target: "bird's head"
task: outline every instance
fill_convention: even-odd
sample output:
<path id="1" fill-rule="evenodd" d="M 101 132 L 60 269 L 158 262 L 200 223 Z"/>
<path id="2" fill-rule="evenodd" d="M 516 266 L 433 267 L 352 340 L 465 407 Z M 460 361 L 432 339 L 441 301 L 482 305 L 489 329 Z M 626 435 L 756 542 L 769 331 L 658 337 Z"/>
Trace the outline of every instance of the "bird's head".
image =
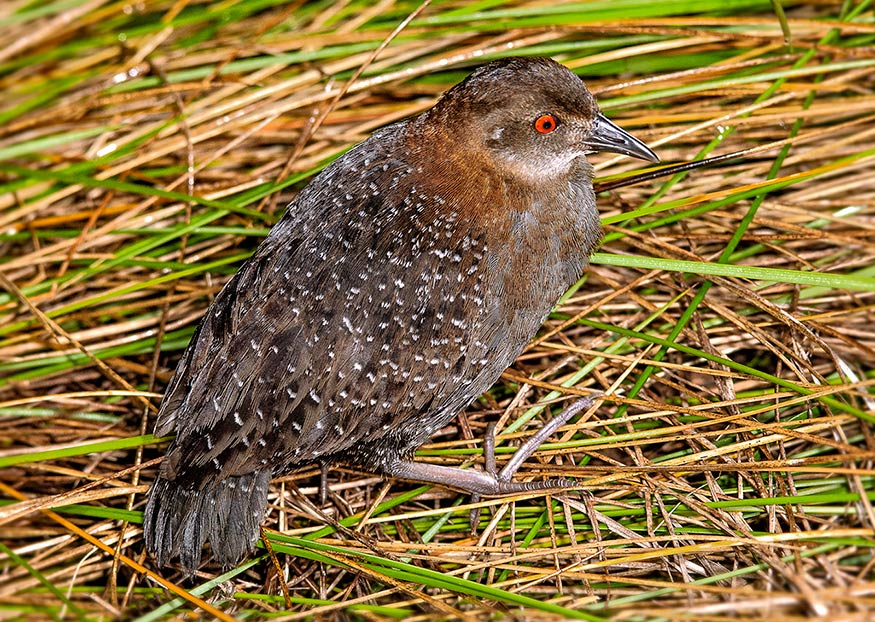
<path id="1" fill-rule="evenodd" d="M 587 154 L 604 151 L 619 153 L 654 162 L 660 159 L 643 143 L 602 115 L 594 98 L 579 77 L 562 65 L 550 59 L 534 57 L 514 57 L 491 62 L 479 68 L 443 96 L 429 116 L 431 121 L 444 124 L 444 133 L 457 144 L 487 161 L 489 166 L 515 177 L 533 182 L 558 178 L 578 169 L 580 162 Z"/>

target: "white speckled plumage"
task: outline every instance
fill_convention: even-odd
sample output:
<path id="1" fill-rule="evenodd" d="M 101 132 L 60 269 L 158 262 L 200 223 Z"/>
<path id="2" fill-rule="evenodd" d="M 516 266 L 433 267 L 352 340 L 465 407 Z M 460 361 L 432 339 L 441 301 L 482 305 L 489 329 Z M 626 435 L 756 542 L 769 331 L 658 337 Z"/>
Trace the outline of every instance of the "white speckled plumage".
<path id="1" fill-rule="evenodd" d="M 207 539 L 220 563 L 232 564 L 252 548 L 266 503 L 269 478 L 311 461 L 342 462 L 372 471 L 401 474 L 413 451 L 497 379 L 537 330 L 561 294 L 580 276 L 600 236 L 590 165 L 585 158 L 598 111 L 593 98 L 574 74 L 548 59 L 508 59 L 485 66 L 450 91 L 428 112 L 378 131 L 330 165 L 301 192 L 252 257 L 220 292 L 181 360 L 162 402 L 155 434 L 176 433 L 149 497 L 145 518 L 146 542 L 162 565 L 176 555 L 188 571 L 196 567 Z M 561 130 L 544 137 L 532 131 L 532 118 L 547 111 L 563 119 Z"/>

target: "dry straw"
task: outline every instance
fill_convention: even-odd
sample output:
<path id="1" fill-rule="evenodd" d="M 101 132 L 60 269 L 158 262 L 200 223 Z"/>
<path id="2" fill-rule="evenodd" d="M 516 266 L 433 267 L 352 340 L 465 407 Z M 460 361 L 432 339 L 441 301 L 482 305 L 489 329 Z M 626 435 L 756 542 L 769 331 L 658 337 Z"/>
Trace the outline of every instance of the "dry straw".
<path id="1" fill-rule="evenodd" d="M 765 0 L 666 2 L 416 2 L 84 1 L 40 3 L 16 0 L 0 4 L 0 482 L 0 619 L 173 619 L 194 608 L 216 618 L 417 620 L 494 618 L 508 613 L 524 619 L 745 620 L 870 620 L 875 604 L 873 573 L 875 420 L 875 28 L 869 3 L 785 3 L 786 16 Z M 674 163 L 745 150 L 747 155 L 711 167 L 613 189 L 599 196 L 607 236 L 590 272 L 566 297 L 502 382 L 420 451 L 420 459 L 478 468 L 485 425 L 499 420 L 498 457 L 502 462 L 547 414 L 575 395 L 599 389 L 608 395 L 597 408 L 565 428 L 523 467 L 521 476 L 575 476 L 579 494 L 523 495 L 474 503 L 456 493 L 339 469 L 331 473 L 331 502 L 317 509 L 317 472 L 311 468 L 274 483 L 265 532 L 276 560 L 260 555 L 227 572 L 208 564 L 191 584 L 170 569 L 146 575 L 139 527 L 144 491 L 166 440 L 149 436 L 160 393 L 210 299 L 265 234 L 282 209 L 312 174 L 373 129 L 422 110 L 474 65 L 507 54 L 549 54 L 583 75 L 608 114 Z M 629 159 L 601 157 L 597 168 L 604 181 L 632 169 Z M 377 55 L 373 54 L 407 16 L 423 8 Z M 478 533 L 469 533 L 468 511 L 481 507 Z"/>

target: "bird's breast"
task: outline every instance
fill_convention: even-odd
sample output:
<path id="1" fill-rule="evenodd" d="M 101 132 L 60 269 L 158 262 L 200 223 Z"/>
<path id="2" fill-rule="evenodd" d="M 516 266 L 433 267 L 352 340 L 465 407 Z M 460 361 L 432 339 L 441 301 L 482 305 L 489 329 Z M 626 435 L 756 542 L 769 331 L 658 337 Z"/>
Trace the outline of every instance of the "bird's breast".
<path id="1" fill-rule="evenodd" d="M 569 182 L 547 192 L 532 192 L 521 209 L 508 211 L 509 224 L 505 244 L 491 246 L 496 254 L 495 265 L 500 266 L 501 273 L 496 280 L 500 289 L 499 297 L 506 317 L 514 332 L 526 340 L 530 339 L 563 293 L 581 277 L 588 263 L 588 259 L 600 240 L 601 229 L 591 184 L 585 178 L 583 183 Z"/>

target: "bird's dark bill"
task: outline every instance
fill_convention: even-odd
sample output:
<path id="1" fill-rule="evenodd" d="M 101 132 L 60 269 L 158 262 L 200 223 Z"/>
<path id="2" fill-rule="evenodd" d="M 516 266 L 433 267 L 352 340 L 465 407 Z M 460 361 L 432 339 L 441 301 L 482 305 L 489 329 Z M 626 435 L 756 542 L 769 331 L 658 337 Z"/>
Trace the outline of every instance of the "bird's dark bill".
<path id="1" fill-rule="evenodd" d="M 594 119 L 594 125 L 592 133 L 585 143 L 592 152 L 600 152 L 604 151 L 618 153 L 653 162 L 659 162 L 659 157 L 648 147 L 642 142 L 614 123 L 599 112 Z"/>

